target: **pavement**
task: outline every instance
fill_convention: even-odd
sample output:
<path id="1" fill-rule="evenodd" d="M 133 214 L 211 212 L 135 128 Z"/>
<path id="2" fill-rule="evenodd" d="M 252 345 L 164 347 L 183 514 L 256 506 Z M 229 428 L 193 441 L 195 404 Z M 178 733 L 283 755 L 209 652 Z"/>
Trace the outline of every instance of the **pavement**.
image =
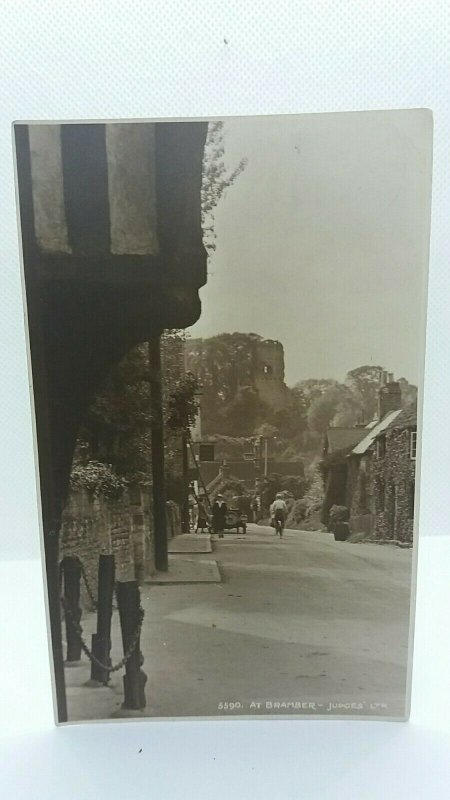
<path id="1" fill-rule="evenodd" d="M 168 542 L 168 553 L 212 553 L 211 534 L 202 534 L 190 533 L 176 536 Z"/>
<path id="2" fill-rule="evenodd" d="M 141 591 L 145 616 L 141 639 L 147 683 L 147 717 L 302 714 L 336 716 L 403 716 L 406 679 L 412 551 L 389 546 L 335 542 L 330 533 L 286 531 L 281 541 L 270 527 L 249 524 L 246 535 L 228 534 L 213 543 L 213 558 L 217 563 L 222 582 L 202 583 L 146 584 Z M 89 677 L 89 665 L 86 659 L 77 667 L 67 668 L 69 719 L 110 718 L 122 702 L 122 674 L 114 674 L 109 688 L 88 688 L 83 685 Z M 121 659 L 120 633 L 116 613 L 113 625 L 113 662 Z M 86 614 L 82 621 L 87 640 L 95 628 L 95 614 Z M 200 561 L 205 557 L 200 553 L 189 558 Z"/>
<path id="3" fill-rule="evenodd" d="M 204 559 L 196 555 L 192 556 L 182 555 L 169 555 L 168 560 L 168 564 L 169 568 L 167 572 L 156 572 L 145 580 L 145 584 L 187 584 L 210 583 L 220 582 L 221 578 L 216 561 L 212 559 Z"/>
<path id="4" fill-rule="evenodd" d="M 221 578 L 216 561 L 212 559 L 206 559 L 200 556 L 212 553 L 211 534 L 180 534 L 169 541 L 168 548 L 168 564 L 169 568 L 167 572 L 156 572 L 146 579 L 146 584 L 166 584 L 183 583 L 181 584 L 220 582 Z"/>

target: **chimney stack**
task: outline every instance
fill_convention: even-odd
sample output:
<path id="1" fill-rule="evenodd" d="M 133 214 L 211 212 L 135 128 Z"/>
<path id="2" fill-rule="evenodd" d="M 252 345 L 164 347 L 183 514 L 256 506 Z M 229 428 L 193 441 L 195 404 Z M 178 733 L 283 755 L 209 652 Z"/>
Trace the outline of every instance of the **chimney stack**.
<path id="1" fill-rule="evenodd" d="M 378 417 L 381 421 L 386 415 L 392 411 L 401 409 L 402 405 L 401 390 L 400 384 L 396 381 L 395 382 L 393 373 L 382 372 L 382 379 L 378 394 Z"/>

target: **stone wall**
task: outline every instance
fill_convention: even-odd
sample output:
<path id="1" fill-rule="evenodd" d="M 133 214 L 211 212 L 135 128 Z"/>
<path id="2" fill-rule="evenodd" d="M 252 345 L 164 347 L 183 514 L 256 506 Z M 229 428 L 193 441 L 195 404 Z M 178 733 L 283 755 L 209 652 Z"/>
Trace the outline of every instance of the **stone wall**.
<path id="1" fill-rule="evenodd" d="M 381 441 L 383 455 L 378 459 L 376 445 L 362 457 L 350 457 L 349 464 L 347 491 L 347 503 L 350 513 L 350 525 L 352 533 L 361 533 L 382 541 L 412 542 L 413 528 L 415 461 L 410 458 L 410 429 L 394 429 L 385 433 L 385 442 Z"/>
<path id="2" fill-rule="evenodd" d="M 71 492 L 63 516 L 60 556 L 76 556 L 81 560 L 89 589 L 86 585 L 86 579 L 82 581 L 82 606 L 91 609 L 93 606 L 91 594 L 95 598 L 97 594 L 98 570 L 98 559 L 100 554 L 113 554 L 115 558 L 115 567 L 116 579 L 123 582 L 136 580 L 141 584 L 146 576 L 154 572 L 154 549 L 150 509 L 144 493 L 137 487 L 133 487 L 129 492 L 124 492 L 121 497 L 114 499 L 94 495 L 83 489 L 78 489 Z"/>
<path id="3" fill-rule="evenodd" d="M 385 454 L 383 458 L 373 460 L 374 487 L 375 493 L 375 510 L 374 533 L 377 539 L 394 540 L 402 542 L 412 542 L 413 534 L 414 510 L 415 461 L 410 456 L 410 429 L 394 429 L 387 432 Z"/>
<path id="4" fill-rule="evenodd" d="M 81 597 L 82 607 L 91 610 L 93 606 L 92 597 L 96 598 L 98 585 L 98 560 L 100 554 L 113 554 L 115 558 L 115 579 L 122 582 L 137 580 L 141 586 L 146 577 L 155 573 L 153 522 L 149 499 L 150 495 L 148 487 L 131 486 L 120 498 L 113 499 L 95 495 L 83 489 L 79 489 L 71 492 L 63 516 L 61 535 L 60 557 L 69 556 L 77 556 L 82 563 L 86 579 L 82 579 Z M 166 503 L 167 513 L 167 535 L 169 539 L 181 534 L 181 518 L 179 506 L 173 500 Z"/>

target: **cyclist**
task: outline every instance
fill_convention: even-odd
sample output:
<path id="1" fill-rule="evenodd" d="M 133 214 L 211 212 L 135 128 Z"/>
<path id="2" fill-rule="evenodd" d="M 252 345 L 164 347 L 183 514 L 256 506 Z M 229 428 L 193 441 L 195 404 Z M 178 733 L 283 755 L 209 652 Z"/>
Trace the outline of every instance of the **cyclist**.
<path id="1" fill-rule="evenodd" d="M 287 514 L 287 507 L 285 502 L 281 493 L 277 493 L 276 497 L 270 508 L 270 514 L 275 530 L 275 534 L 279 533 L 281 539 L 283 532 Z"/>

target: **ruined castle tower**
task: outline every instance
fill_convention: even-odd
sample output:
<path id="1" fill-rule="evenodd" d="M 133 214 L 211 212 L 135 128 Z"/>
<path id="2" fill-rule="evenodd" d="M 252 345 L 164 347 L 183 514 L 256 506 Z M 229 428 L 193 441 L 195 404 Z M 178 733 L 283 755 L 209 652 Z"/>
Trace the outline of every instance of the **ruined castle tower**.
<path id="1" fill-rule="evenodd" d="M 283 346 L 280 342 L 273 340 L 264 340 L 256 342 L 255 376 L 254 377 L 255 386 L 261 399 L 272 408 L 277 411 L 285 408 L 288 402 L 288 394 L 286 385 L 284 381 L 285 368 L 284 365 L 284 351 Z"/>

